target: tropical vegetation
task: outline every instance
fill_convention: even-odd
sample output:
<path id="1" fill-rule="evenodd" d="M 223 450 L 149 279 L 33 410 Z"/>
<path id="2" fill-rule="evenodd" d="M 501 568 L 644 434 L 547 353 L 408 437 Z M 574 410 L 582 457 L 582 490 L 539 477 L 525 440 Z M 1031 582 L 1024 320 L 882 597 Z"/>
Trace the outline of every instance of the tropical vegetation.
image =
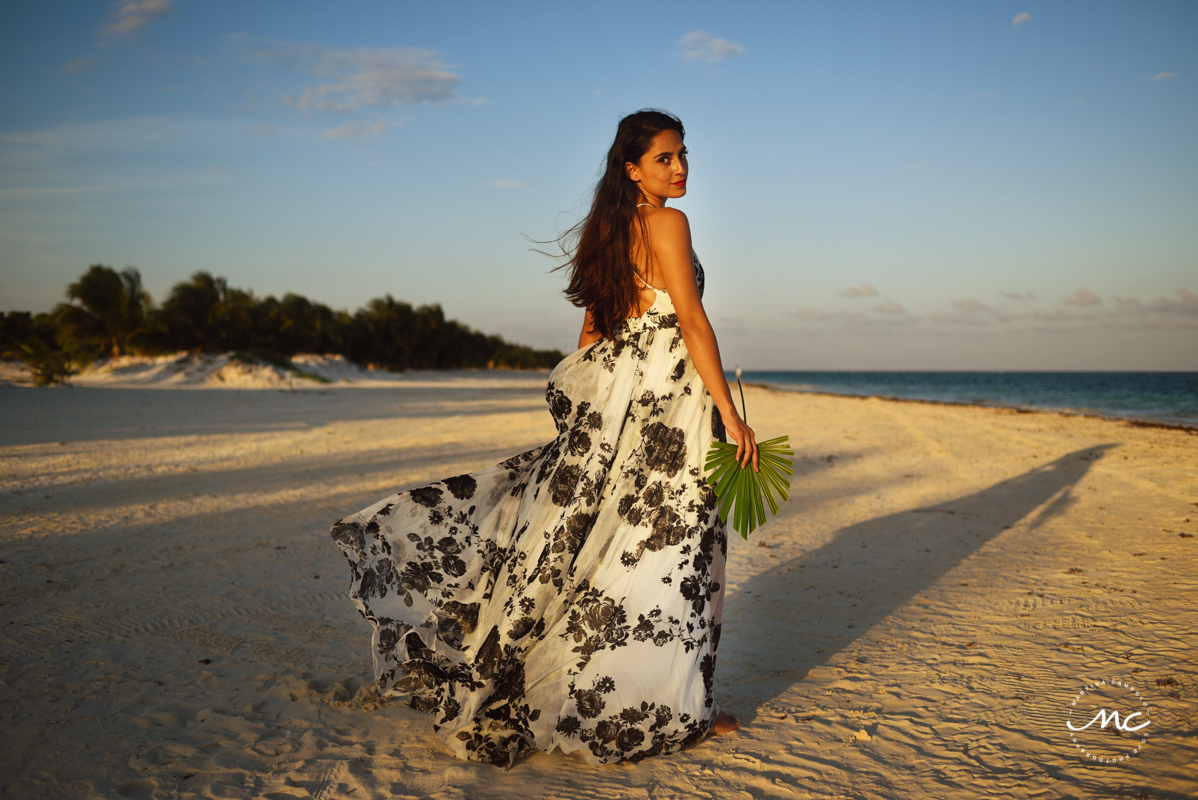
<path id="1" fill-rule="evenodd" d="M 181 351 L 197 353 L 251 352 L 271 363 L 287 362 L 298 353 L 340 354 L 359 365 L 393 370 L 486 368 L 509 369 L 540 369 L 552 367 L 564 356 L 559 350 L 539 350 L 507 342 L 499 336 L 483 334 L 446 317 L 439 303 L 415 307 L 386 294 L 353 313 L 338 311 L 299 295 L 257 297 L 250 291 L 229 287 L 225 278 L 202 271 L 175 285 L 160 305 L 154 305 L 137 269 L 130 267 L 120 271 L 97 263 L 66 288 L 66 300 L 49 313 L 0 312 L 0 358 L 25 360 L 39 385 L 59 382 L 91 361 L 130 354 L 155 355 Z"/>

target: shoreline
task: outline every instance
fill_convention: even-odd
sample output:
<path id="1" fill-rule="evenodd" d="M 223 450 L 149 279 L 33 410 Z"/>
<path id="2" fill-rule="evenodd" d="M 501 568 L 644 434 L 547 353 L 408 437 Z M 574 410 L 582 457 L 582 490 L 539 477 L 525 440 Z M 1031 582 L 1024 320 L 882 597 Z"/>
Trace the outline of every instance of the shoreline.
<path id="1" fill-rule="evenodd" d="M 1198 436 L 1198 424 L 1191 425 L 1186 423 L 1122 416 L 1097 412 L 1010 405 L 998 402 L 988 403 L 911 398 L 894 395 L 845 393 L 823 390 L 796 389 L 786 388 L 784 385 L 742 380 L 743 385 L 785 394 L 796 394 L 865 400 L 874 399 L 906 403 L 1001 410 L 1022 414 L 1053 414 L 1063 416 L 1119 422 L 1135 427 L 1154 428 L 1181 431 Z"/>
<path id="2" fill-rule="evenodd" d="M 60 383 L 59 387 L 190 389 L 268 389 L 290 391 L 396 387 L 421 382 L 437 383 L 445 379 L 494 379 L 503 376 L 516 381 L 553 370 L 481 367 L 441 370 L 414 369 L 401 372 L 360 367 L 339 356 L 301 354 L 295 357 L 289 370 L 270 364 L 237 362 L 229 353 L 200 355 L 178 353 L 164 356 L 129 356 L 98 361 Z M 1180 431 L 1198 435 L 1198 419 L 1171 417 L 1143 417 L 1085 408 L 1040 407 L 1006 402 L 932 399 L 880 393 L 863 393 L 807 388 L 803 386 L 742 378 L 742 384 L 781 393 L 859 399 L 877 399 L 905 403 L 995 409 L 1022 414 L 1035 413 L 1123 422 L 1130 426 Z M 0 384 L 31 388 L 54 388 L 35 386 L 24 362 L 0 360 Z M 731 384 L 733 373 L 725 371 Z M 1100 374 L 1092 371 L 1076 371 L 1087 374 Z"/>

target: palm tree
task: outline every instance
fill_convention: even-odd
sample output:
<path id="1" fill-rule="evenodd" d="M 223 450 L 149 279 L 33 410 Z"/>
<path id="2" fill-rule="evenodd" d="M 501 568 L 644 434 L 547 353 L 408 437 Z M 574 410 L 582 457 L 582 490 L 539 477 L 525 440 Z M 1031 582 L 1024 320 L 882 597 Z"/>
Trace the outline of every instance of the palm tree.
<path id="1" fill-rule="evenodd" d="M 82 344 L 94 345 L 114 356 L 125 354 L 131 338 L 143 331 L 152 299 L 143 287 L 139 271 L 134 267 L 129 267 L 119 273 L 110 267 L 97 264 L 92 266 L 78 280 L 68 286 L 67 297 L 78 304 L 60 304 L 56 310 L 61 325 L 71 336 Z"/>
<path id="2" fill-rule="evenodd" d="M 217 353 L 233 347 L 245 347 L 254 315 L 254 299 L 252 294 L 236 289 L 230 289 L 225 278 L 217 277 L 206 271 L 193 273 L 189 281 L 176 284 L 157 313 L 172 345 L 197 352 Z"/>

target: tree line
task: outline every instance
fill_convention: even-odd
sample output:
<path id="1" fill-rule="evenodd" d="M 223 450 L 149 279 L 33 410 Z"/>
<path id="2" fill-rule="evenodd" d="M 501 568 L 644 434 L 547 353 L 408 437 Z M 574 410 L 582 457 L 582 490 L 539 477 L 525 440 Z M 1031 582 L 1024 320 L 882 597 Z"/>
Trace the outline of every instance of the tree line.
<path id="1" fill-rule="evenodd" d="M 0 312 L 0 357 L 28 362 L 38 383 L 55 383 L 93 360 L 129 354 L 157 355 L 181 351 L 196 353 L 235 353 L 272 363 L 285 362 L 298 353 L 339 354 L 360 365 L 395 370 L 485 368 L 514 369 L 552 368 L 564 356 L 559 350 L 538 350 L 478 332 L 456 321 L 446 319 L 439 304 L 414 307 L 389 295 L 373 300 L 355 312 L 337 311 L 299 295 L 257 297 L 250 291 L 229 287 L 225 278 L 202 271 L 175 285 L 160 306 L 153 303 L 136 268 L 130 267 L 119 272 L 107 265 L 94 265 L 66 289 L 67 300 L 48 313 Z"/>

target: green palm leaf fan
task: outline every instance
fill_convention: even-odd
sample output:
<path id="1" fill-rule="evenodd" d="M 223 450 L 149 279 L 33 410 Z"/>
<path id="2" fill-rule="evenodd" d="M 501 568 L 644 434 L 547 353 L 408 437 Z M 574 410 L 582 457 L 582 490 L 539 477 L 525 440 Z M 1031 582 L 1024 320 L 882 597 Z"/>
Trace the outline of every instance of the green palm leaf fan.
<path id="1" fill-rule="evenodd" d="M 758 443 L 758 472 L 750 467 L 742 468 L 736 458 L 737 445 L 733 443 L 714 441 L 706 457 L 705 470 L 706 476 L 716 495 L 721 519 L 727 523 L 730 512 L 733 519 L 733 527 L 746 541 L 749 533 L 766 521 L 765 507 L 768 503 L 771 515 L 777 515 L 780 503 L 775 493 L 785 502 L 788 498 L 794 453 L 789 444 L 788 435 Z M 744 411 L 745 404 L 741 382 L 741 369 L 737 366 L 736 374 Z M 747 423 L 747 412 L 743 416 Z"/>

